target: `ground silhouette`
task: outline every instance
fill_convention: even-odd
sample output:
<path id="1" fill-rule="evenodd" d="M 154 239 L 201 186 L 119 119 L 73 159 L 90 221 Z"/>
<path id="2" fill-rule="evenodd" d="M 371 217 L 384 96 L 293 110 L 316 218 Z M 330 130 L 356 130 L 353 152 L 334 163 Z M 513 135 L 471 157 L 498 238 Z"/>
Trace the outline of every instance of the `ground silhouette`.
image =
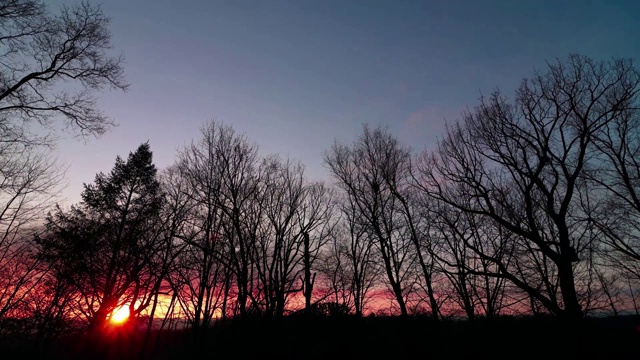
<path id="1" fill-rule="evenodd" d="M 480 319 L 473 321 L 459 320 L 447 320 L 436 322 L 426 317 L 314 317 L 310 318 L 289 316 L 279 319 L 255 319 L 235 320 L 217 324 L 207 331 L 196 335 L 187 330 L 161 333 L 159 340 L 157 332 L 142 348 L 144 330 L 117 328 L 101 339 L 100 343 L 91 343 L 80 334 L 62 339 L 45 350 L 15 342 L 3 352 L 3 359 L 32 357 L 54 359 L 90 359 L 94 360 L 131 359 L 253 359 L 262 358 L 295 359 L 508 359 L 519 358 L 542 359 L 640 359 L 640 323 L 638 317 L 599 318 L 568 322 L 553 318 L 516 318 L 506 317 L 492 320 Z"/>

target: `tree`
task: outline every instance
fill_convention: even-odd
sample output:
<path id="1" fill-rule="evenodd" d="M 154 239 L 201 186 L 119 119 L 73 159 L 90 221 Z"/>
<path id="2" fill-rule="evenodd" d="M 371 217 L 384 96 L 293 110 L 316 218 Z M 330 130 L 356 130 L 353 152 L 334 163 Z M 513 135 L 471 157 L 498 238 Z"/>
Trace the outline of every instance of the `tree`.
<path id="1" fill-rule="evenodd" d="M 640 239 L 637 234 L 640 229 L 640 115 L 639 111 L 640 73 L 633 66 L 632 62 L 619 60 L 615 65 L 625 72 L 626 87 L 619 86 L 617 95 L 625 101 L 619 108 L 614 118 L 594 134 L 594 141 L 599 153 L 598 162 L 589 168 L 586 174 L 594 189 L 602 190 L 599 199 L 591 193 L 592 201 L 598 201 L 599 205 L 596 211 L 592 212 L 591 219 L 598 230 L 603 234 L 606 244 L 604 251 L 609 263 L 619 269 L 625 276 L 640 280 Z"/>
<path id="2" fill-rule="evenodd" d="M 411 248 L 414 244 L 411 235 L 407 236 L 406 208 L 401 198 L 397 196 L 392 177 L 397 169 L 393 167 L 398 165 L 405 153 L 392 138 L 378 129 L 371 130 L 365 125 L 363 133 L 351 146 L 336 143 L 324 156 L 324 162 L 336 179 L 338 185 L 356 206 L 359 215 L 363 220 L 368 233 L 376 240 L 376 244 L 382 258 L 387 279 L 403 316 L 408 314 L 405 299 L 412 285 L 407 285 L 407 278 L 412 270 L 409 265 L 413 262 Z"/>
<path id="3" fill-rule="evenodd" d="M 48 208 L 54 203 L 62 185 L 64 169 L 42 146 L 54 146 L 55 134 L 59 127 L 77 131 L 82 135 L 100 135 L 114 124 L 96 108 L 94 93 L 106 87 L 123 90 L 127 88 L 123 78 L 122 58 L 109 56 L 110 44 L 109 20 L 98 7 L 83 3 L 73 7 L 63 7 L 59 14 L 51 14 L 41 0 L 0 0 L 0 209 L 0 231 L 3 235 L 0 241 L 0 288 L 0 321 L 20 302 L 24 303 L 36 284 L 42 285 L 49 269 L 38 262 L 42 259 L 33 253 L 32 237 L 42 231 L 41 223 Z M 42 303 L 43 298 L 36 295 L 32 300 Z"/>
<path id="4" fill-rule="evenodd" d="M 33 236 L 41 230 L 37 223 L 43 220 L 47 210 L 55 199 L 61 184 L 63 169 L 48 156 L 42 152 L 21 152 L 24 146 L 4 143 L 0 145 L 0 150 L 4 155 L 0 159 L 0 218 L 0 321 L 25 298 L 47 271 L 40 266 L 40 259 L 33 250 Z"/>
<path id="5" fill-rule="evenodd" d="M 322 272 L 328 282 L 328 286 L 334 298 L 334 303 L 345 306 L 352 311 L 359 317 L 363 315 L 367 304 L 371 299 L 371 291 L 379 275 L 380 268 L 377 264 L 374 252 L 375 247 L 373 237 L 366 232 L 366 227 L 359 219 L 358 210 L 350 197 L 345 196 L 340 201 L 338 206 L 341 216 L 328 244 L 328 248 L 323 255 Z"/>
<path id="6" fill-rule="evenodd" d="M 219 265 L 230 271 L 235 281 L 238 310 L 241 316 L 247 316 L 249 299 L 254 303 L 252 288 L 254 280 L 252 274 L 256 241 L 262 216 L 262 207 L 260 203 L 261 191 L 258 148 L 244 136 L 238 133 L 230 126 L 212 121 L 201 126 L 201 139 L 181 151 L 177 166 L 189 188 L 189 193 L 192 198 L 194 211 L 191 226 L 193 233 L 188 245 L 199 252 L 201 281 L 210 282 L 209 274 Z"/>
<path id="7" fill-rule="evenodd" d="M 435 199 L 451 205 L 463 211 L 481 215 L 512 233 L 512 239 L 519 242 L 519 250 L 530 259 L 530 266 L 542 270 L 544 291 L 525 274 L 482 252 L 476 253 L 500 267 L 497 275 L 505 277 L 538 301 L 550 312 L 570 318 L 581 318 L 583 313 L 575 280 L 575 271 L 581 267 L 580 261 L 582 253 L 596 239 L 590 232 L 578 195 L 584 185 L 585 170 L 593 161 L 598 148 L 594 143 L 595 136 L 631 109 L 638 89 L 638 74 L 626 60 L 598 61 L 579 55 L 571 55 L 564 61 L 548 64 L 547 72 L 536 72 L 532 78 L 523 80 L 512 103 L 497 90 L 489 99 L 481 99 L 480 105 L 463 115 L 462 121 L 451 126 L 435 152 L 423 156 L 419 170 L 423 190 Z"/>
<path id="8" fill-rule="evenodd" d="M 207 124 L 201 128 L 202 138 L 180 151 L 177 162 L 171 170 L 174 175 L 174 190 L 179 187 L 186 200 L 188 209 L 178 236 L 179 241 L 185 245 L 177 259 L 177 264 L 172 282 L 183 310 L 194 331 L 208 327 L 219 304 L 225 281 L 223 278 L 225 267 L 219 256 L 225 253 L 225 247 L 221 237 L 222 211 L 220 207 L 221 189 L 222 185 L 216 151 L 218 128 L 212 124 Z"/>
<path id="9" fill-rule="evenodd" d="M 453 289 L 452 299 L 464 310 L 469 320 L 473 320 L 478 312 L 489 318 L 499 314 L 501 310 L 509 305 L 506 301 L 505 290 L 505 278 L 493 276 L 498 270 L 493 262 L 475 254 L 479 252 L 506 265 L 510 266 L 513 255 L 513 242 L 502 228 L 491 222 L 487 222 L 479 215 L 462 211 L 442 202 L 429 201 L 430 206 L 424 205 L 429 210 L 430 234 L 433 238 L 435 248 L 433 253 L 441 270 L 447 277 Z M 517 304 L 521 299 L 510 300 Z"/>
<path id="10" fill-rule="evenodd" d="M 48 233 L 39 239 L 44 255 L 73 285 L 81 295 L 78 300 L 82 305 L 79 309 L 89 320 L 90 329 L 99 330 L 104 326 L 111 312 L 120 306 L 135 304 L 139 286 L 145 282 L 143 276 L 158 245 L 158 216 L 162 208 L 162 196 L 149 144 L 144 143 L 124 161 L 118 155 L 113 169 L 107 174 L 97 173 L 94 183 L 85 185 L 80 204 L 72 206 L 69 211 L 64 211 L 59 207 L 48 217 L 47 226 Z"/>
<path id="11" fill-rule="evenodd" d="M 157 332 L 157 342 L 161 338 L 159 334 L 172 315 L 172 310 L 177 299 L 177 291 L 179 287 L 174 280 L 175 274 L 179 272 L 179 257 L 183 255 L 186 244 L 181 239 L 187 226 L 192 204 L 183 177 L 175 166 L 173 166 L 160 173 L 159 179 L 163 196 L 163 207 L 160 215 L 161 227 L 158 251 L 152 255 L 149 268 L 152 280 L 147 289 L 141 289 L 143 293 L 142 300 L 143 304 L 150 304 L 147 327 L 140 351 L 140 357 L 143 358 L 150 347 L 145 346 L 149 343 L 156 318 L 157 312 L 164 312 L 160 328 L 156 328 Z M 157 350 L 156 346 L 153 351 Z M 149 356 L 153 357 L 154 353 Z M 144 307 L 140 306 L 140 310 Z"/>
<path id="12" fill-rule="evenodd" d="M 311 274 L 313 264 L 326 240 L 331 216 L 331 191 L 321 183 L 305 183 L 303 165 L 289 160 L 282 160 L 276 157 L 266 159 L 264 180 L 265 186 L 262 204 L 265 223 L 263 235 L 257 243 L 256 268 L 265 298 L 267 315 L 283 316 L 289 296 L 302 290 L 305 301 L 305 308 L 310 309 L 315 275 Z M 298 281 L 301 277 L 302 287 Z"/>
<path id="13" fill-rule="evenodd" d="M 93 93 L 106 87 L 122 90 L 128 88 L 123 76 L 122 57 L 109 56 L 108 52 L 111 48 L 111 35 L 108 28 L 110 20 L 103 13 L 100 8 L 84 2 L 72 7 L 63 6 L 59 14 L 51 14 L 40 0 L 1 0 L 0 5 L 0 91 L 0 140 L 34 144 L 51 144 L 52 132 L 32 131 L 33 125 L 39 125 L 44 129 L 53 130 L 57 120 L 61 119 L 66 128 L 79 130 L 81 135 L 101 135 L 114 124 L 97 109 Z"/>

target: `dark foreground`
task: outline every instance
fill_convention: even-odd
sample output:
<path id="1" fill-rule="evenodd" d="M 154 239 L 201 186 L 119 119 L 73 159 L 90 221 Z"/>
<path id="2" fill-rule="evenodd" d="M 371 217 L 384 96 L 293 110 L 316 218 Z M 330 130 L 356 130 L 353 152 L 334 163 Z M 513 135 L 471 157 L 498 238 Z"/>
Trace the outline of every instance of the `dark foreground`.
<path id="1" fill-rule="evenodd" d="M 279 320 L 263 320 L 237 321 L 219 325 L 197 338 L 190 331 L 155 334 L 143 344 L 143 331 L 116 329 L 98 344 L 89 342 L 79 335 L 65 339 L 44 350 L 25 344 L 4 345 L 0 358 L 85 359 L 99 360 L 126 359 L 383 359 L 640 359 L 640 323 L 636 317 L 625 317 L 602 319 L 589 319 L 576 323 L 567 323 L 554 319 L 524 319 L 506 318 L 490 321 L 444 321 L 436 323 L 424 318 L 377 318 L 287 318 Z"/>

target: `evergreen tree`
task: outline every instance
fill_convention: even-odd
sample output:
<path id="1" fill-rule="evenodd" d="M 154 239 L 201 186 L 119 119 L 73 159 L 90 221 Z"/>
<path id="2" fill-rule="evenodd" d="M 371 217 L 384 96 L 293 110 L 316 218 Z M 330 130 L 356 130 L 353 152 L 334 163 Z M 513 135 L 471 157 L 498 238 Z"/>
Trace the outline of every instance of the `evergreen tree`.
<path id="1" fill-rule="evenodd" d="M 113 168 L 109 174 L 98 173 L 93 184 L 85 184 L 81 202 L 66 212 L 59 208 L 48 217 L 48 236 L 40 240 L 46 255 L 59 274 L 76 287 L 81 305 L 80 309 L 89 321 L 89 327 L 96 331 L 104 326 L 111 312 L 118 307 L 135 301 L 137 290 L 140 286 L 158 243 L 159 214 L 162 206 L 162 198 L 156 168 L 152 161 L 152 154 L 148 143 L 144 143 L 124 161 L 119 155 Z"/>

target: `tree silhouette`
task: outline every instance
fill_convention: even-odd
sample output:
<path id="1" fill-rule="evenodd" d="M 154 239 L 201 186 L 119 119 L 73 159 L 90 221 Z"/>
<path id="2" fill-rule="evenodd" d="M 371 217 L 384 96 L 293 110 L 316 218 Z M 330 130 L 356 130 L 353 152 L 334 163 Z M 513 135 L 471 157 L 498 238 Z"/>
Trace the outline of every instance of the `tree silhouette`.
<path id="1" fill-rule="evenodd" d="M 303 163 L 276 155 L 261 156 L 258 146 L 229 126 L 212 120 L 201 128 L 201 138 L 179 151 L 177 162 L 158 174 L 149 143 L 143 143 L 125 159 L 118 156 L 110 173 L 98 173 L 93 183 L 85 184 L 81 202 L 67 209 L 57 206 L 45 219 L 45 227 L 33 226 L 51 203 L 61 173 L 55 162 L 37 149 L 36 139 L 0 142 L 0 196 L 7 200 L 0 214 L 0 342 L 10 330 L 45 346 L 55 339 L 80 344 L 89 356 L 172 357 L 161 352 L 175 345 L 181 357 L 200 350 L 231 351 L 235 357 L 289 353 L 320 357 L 333 353 L 371 357 L 388 351 L 396 357 L 415 352 L 424 336 L 446 347 L 429 346 L 432 355 L 450 347 L 477 354 L 478 344 L 526 338 L 524 346 L 536 335 L 558 339 L 564 350 L 576 351 L 574 344 L 623 336 L 625 343 L 637 334 L 636 323 L 610 335 L 582 318 L 602 309 L 618 314 L 639 308 L 638 180 L 640 119 L 637 115 L 640 76 L 629 60 L 596 61 L 574 54 L 523 81 L 512 102 L 497 91 L 451 125 L 436 149 L 415 155 L 385 128 L 366 125 L 351 145 L 336 143 L 323 156 L 340 192 L 320 182 L 306 181 Z M 147 326 L 106 326 L 115 309 L 125 305 Z M 510 314 L 552 315 L 573 321 L 557 321 L 545 315 L 543 321 L 503 319 Z M 89 337 L 59 337 L 70 330 L 88 330 Z M 252 350 L 234 342 L 245 338 L 252 333 Z M 365 348 L 361 338 L 387 346 Z M 460 314 L 473 322 L 460 322 L 450 319 Z M 363 316 L 380 309 L 376 316 Z M 190 331 L 177 331 L 184 324 Z"/>
<path id="2" fill-rule="evenodd" d="M 58 14 L 51 13 L 42 1 L 31 0 L 0 1 L 0 230 L 0 314 L 0 332 L 3 328 L 3 320 L 9 317 L 27 318 L 31 312 L 41 319 L 47 318 L 52 308 L 44 304 L 45 294 L 54 294 L 52 300 L 58 298 L 62 284 L 47 278 L 49 269 L 34 252 L 33 235 L 42 231 L 41 224 L 48 210 L 56 200 L 62 187 L 65 168 L 58 163 L 49 146 L 54 146 L 57 130 L 66 129 L 82 136 L 99 135 L 111 128 L 113 123 L 97 109 L 94 93 L 105 88 L 126 90 L 121 57 L 109 55 L 110 44 L 109 20 L 98 7 L 85 3 L 63 8 Z M 42 330 L 41 324 L 34 326 Z"/>
<path id="3" fill-rule="evenodd" d="M 633 92 L 625 104 L 621 106 L 616 117 L 594 134 L 594 142 L 600 154 L 597 163 L 587 169 L 586 176 L 592 184 L 591 188 L 599 192 L 601 196 L 592 196 L 592 201 L 600 200 L 600 206 L 590 212 L 591 219 L 605 238 L 606 246 L 603 250 L 607 258 L 627 277 L 640 281 L 640 239 L 637 235 L 640 228 L 640 117 L 638 113 L 638 106 L 640 74 L 637 70 L 631 68 L 631 62 L 622 62 L 617 66 L 629 68 L 628 83 L 637 85 L 632 88 Z"/>
<path id="4" fill-rule="evenodd" d="M 114 124 L 97 109 L 93 92 L 106 87 L 123 90 L 128 87 L 123 78 L 122 57 L 109 56 L 108 52 L 111 48 L 111 35 L 108 27 L 110 21 L 99 8 L 84 1 L 72 7 L 63 6 L 59 14 L 51 14 L 43 2 L 36 0 L 14 0 L 0 2 L 0 112 L 0 140 L 36 144 L 48 144 L 52 141 L 51 132 L 41 131 L 56 129 L 56 121 L 62 120 L 63 127 L 78 130 L 81 135 L 101 135 Z M 32 125 L 41 125 L 39 133 L 32 131 Z"/>
<path id="5" fill-rule="evenodd" d="M 97 173 L 94 183 L 85 186 L 80 203 L 65 211 L 58 207 L 48 218 L 47 226 L 48 234 L 39 239 L 45 255 L 75 287 L 81 293 L 79 310 L 88 318 L 90 329 L 101 331 L 113 310 L 128 303 L 135 303 L 136 287 L 143 282 L 142 275 L 158 245 L 158 217 L 163 202 L 149 145 L 145 142 L 125 160 L 117 156 L 114 168 L 107 174 Z"/>
<path id="6" fill-rule="evenodd" d="M 264 196 L 262 203 L 265 224 L 263 235 L 257 243 L 256 269 L 265 300 L 266 314 L 280 317 L 284 315 L 287 302 L 292 295 L 301 291 L 305 299 L 305 308 L 310 309 L 315 276 L 311 273 L 313 265 L 327 238 L 331 217 L 331 193 L 327 187 L 320 183 L 305 184 L 303 165 L 272 156 L 265 161 Z"/>
<path id="7" fill-rule="evenodd" d="M 585 192 L 584 171 L 593 160 L 598 150 L 594 142 L 596 135 L 615 122 L 626 112 L 634 108 L 640 81 L 637 71 L 626 60 L 598 61 L 579 55 L 571 55 L 567 60 L 550 63 L 546 72 L 536 72 L 532 78 L 523 81 L 512 103 L 497 91 L 473 110 L 464 115 L 462 121 L 451 126 L 435 152 L 423 156 L 419 170 L 423 190 L 437 200 L 451 205 L 463 211 L 482 215 L 489 221 L 494 221 L 514 235 L 513 240 L 519 243 L 528 264 L 521 263 L 527 270 L 512 267 L 482 251 L 476 251 L 477 255 L 494 262 L 499 267 L 498 276 L 504 276 L 538 301 L 550 312 L 578 319 L 584 315 L 575 283 L 575 272 L 580 271 L 585 251 L 596 239 L 585 220 L 580 194 Z"/>
<path id="8" fill-rule="evenodd" d="M 395 175 L 393 166 L 399 162 L 405 154 L 394 139 L 380 129 L 371 129 L 366 125 L 362 134 L 351 146 L 336 143 L 324 156 L 324 162 L 337 180 L 337 184 L 349 197 L 366 227 L 367 231 L 376 241 L 377 249 L 383 261 L 385 273 L 402 315 L 407 315 L 406 297 L 409 289 L 407 275 L 412 270 L 409 264 L 413 262 L 411 248 L 413 244 L 410 236 L 405 236 L 407 224 L 404 204 L 396 195 L 393 183 L 388 180 Z"/>
<path id="9" fill-rule="evenodd" d="M 366 227 L 360 220 L 356 206 L 349 196 L 342 196 L 337 205 L 341 216 L 336 227 L 332 233 L 327 247 L 322 255 L 321 270 L 335 303 L 346 307 L 358 317 L 363 316 L 366 305 L 371 299 L 371 291 L 377 280 L 380 268 L 377 263 L 375 255 L 375 247 L 372 236 L 366 231 Z"/>

